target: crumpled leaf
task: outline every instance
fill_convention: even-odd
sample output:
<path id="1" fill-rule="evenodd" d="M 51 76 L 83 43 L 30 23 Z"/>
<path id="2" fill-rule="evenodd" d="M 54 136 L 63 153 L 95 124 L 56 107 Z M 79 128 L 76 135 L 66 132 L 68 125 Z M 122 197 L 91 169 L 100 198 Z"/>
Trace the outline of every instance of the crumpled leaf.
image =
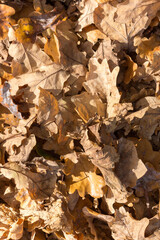
<path id="1" fill-rule="evenodd" d="M 0 207 L 0 218 L 1 216 L 0 225 L 0 238 L 3 239 L 9 240 L 10 239 L 16 240 L 21 238 L 23 234 L 23 225 L 24 219 L 22 218 L 18 218 L 18 216 L 16 212 L 11 208 L 6 206 L 3 204 L 1 204 Z"/>
<path id="2" fill-rule="evenodd" d="M 46 65 L 52 64 L 52 62 L 48 56 L 48 55 L 44 53 L 36 43 L 32 44 L 23 45 L 23 44 L 17 42 L 13 42 L 10 46 L 8 51 L 11 57 L 12 56 L 13 57 L 12 64 L 12 73 L 14 77 L 22 74 L 28 72 L 33 72 L 40 67 Z"/>
<path id="3" fill-rule="evenodd" d="M 10 84 L 6 82 L 5 81 L 4 85 L 1 86 L 0 93 L 0 103 L 8 109 L 13 115 L 19 119 L 22 119 L 22 116 L 20 112 L 18 112 L 18 110 L 17 105 L 13 103 L 13 101 L 11 97 L 10 90 Z"/>
<path id="4" fill-rule="evenodd" d="M 86 131 L 83 138 L 82 137 L 81 143 L 85 151 L 85 153 L 89 158 L 95 166 L 99 168 L 105 180 L 106 185 L 108 185 L 112 190 L 116 202 L 122 203 L 127 201 L 127 196 L 131 195 L 127 192 L 125 187 L 121 182 L 114 171 L 115 165 L 115 164 L 119 162 L 119 155 L 116 151 L 114 147 L 107 145 L 105 145 L 102 149 L 98 146 L 94 144 L 89 140 L 88 136 L 87 131 Z"/>
<path id="5" fill-rule="evenodd" d="M 102 189 L 105 185 L 104 181 L 102 177 L 97 175 L 96 172 L 94 165 L 91 163 L 85 155 L 80 155 L 78 158 L 78 163 L 74 164 L 71 160 L 67 159 L 65 165 L 64 172 L 66 175 L 66 182 L 68 186 L 70 194 L 74 193 L 76 189 L 82 198 L 84 198 L 86 194 L 90 194 L 91 196 L 95 198 L 99 198 L 103 196 L 103 191 Z"/>
<path id="6" fill-rule="evenodd" d="M 139 221 L 134 219 L 125 209 L 124 207 L 120 207 L 119 210 L 116 210 L 115 220 L 114 218 L 108 215 L 98 214 L 94 213 L 96 212 L 89 211 L 89 210 L 85 208 L 83 209 L 84 213 L 88 216 L 92 216 L 93 218 L 97 218 L 107 222 L 111 229 L 112 233 L 112 237 L 116 240 L 123 240 L 132 239 L 137 240 L 146 239 L 144 238 L 145 230 L 146 228 L 149 223 L 149 219 L 148 218 L 144 218 Z"/>
<path id="7" fill-rule="evenodd" d="M 59 190 L 55 190 L 53 195 L 50 199 L 50 203 L 45 206 L 38 204 L 35 203 L 33 207 L 29 203 L 27 206 L 27 210 L 22 204 L 23 202 L 24 204 L 22 192 L 19 194 L 21 205 L 22 205 L 20 209 L 21 214 L 28 220 L 28 231 L 32 231 L 37 228 L 41 229 L 48 234 L 53 232 L 63 230 L 66 232 L 70 232 L 72 227 L 71 216 L 68 211 L 65 198 Z"/>
<path id="8" fill-rule="evenodd" d="M 123 2 L 119 4 L 115 7 L 108 3 L 101 5 L 100 5 L 95 9 L 94 16 L 94 22 L 95 24 L 99 29 L 113 40 L 116 40 L 125 46 L 130 48 L 133 47 L 133 38 L 139 33 L 139 37 L 143 31 L 149 26 L 150 22 L 155 15 L 160 6 L 160 2 L 157 0 L 153 0 L 151 3 L 150 0 L 134 0 L 136 1 L 129 0 L 128 4 L 125 5 L 125 7 Z"/>
<path id="9" fill-rule="evenodd" d="M 107 116 L 106 115 L 106 105 L 96 96 L 93 97 L 92 95 L 87 93 L 88 92 L 83 92 L 82 94 L 76 95 L 71 98 L 72 102 L 74 103 L 76 107 L 75 109 L 78 114 L 83 120 L 85 122 L 86 122 L 91 118 L 95 116 L 97 114 L 103 117 Z"/>
<path id="10" fill-rule="evenodd" d="M 23 94 L 23 97 L 30 103 L 34 103 L 34 104 L 38 105 L 38 102 L 40 91 L 39 87 L 50 90 L 55 96 L 59 95 L 63 88 L 64 83 L 67 79 L 69 75 L 59 66 L 55 64 L 54 64 L 47 66 L 43 66 L 39 68 L 39 71 L 31 73 L 22 74 L 22 75 L 16 78 L 11 79 L 10 83 L 11 87 L 11 96 L 16 95 L 17 92 Z"/>
<path id="11" fill-rule="evenodd" d="M 27 188 L 32 194 L 32 195 L 38 199 L 42 199 L 46 198 L 51 195 L 54 189 L 57 177 L 56 176 L 57 170 L 58 172 L 59 166 L 55 162 L 51 163 L 43 158 L 36 158 L 34 159 L 35 163 L 35 169 L 33 172 L 33 167 L 27 168 L 26 166 L 19 163 L 13 162 L 7 163 L 1 167 L 1 172 L 6 178 L 10 179 L 14 179 L 16 187 L 19 190 L 23 188 Z"/>
<path id="12" fill-rule="evenodd" d="M 107 111 L 108 117 L 113 117 L 114 115 L 114 104 L 115 104 L 119 103 L 120 99 L 120 95 L 116 84 L 118 72 L 119 72 L 119 66 L 115 67 L 113 71 L 111 72 L 109 68 L 108 62 L 104 59 L 101 64 L 99 64 L 96 58 L 94 58 L 90 60 L 89 65 L 89 72 L 87 76 L 86 82 L 83 83 L 83 85 L 87 91 L 88 92 L 93 95 L 97 95 L 103 100 L 107 102 Z"/>

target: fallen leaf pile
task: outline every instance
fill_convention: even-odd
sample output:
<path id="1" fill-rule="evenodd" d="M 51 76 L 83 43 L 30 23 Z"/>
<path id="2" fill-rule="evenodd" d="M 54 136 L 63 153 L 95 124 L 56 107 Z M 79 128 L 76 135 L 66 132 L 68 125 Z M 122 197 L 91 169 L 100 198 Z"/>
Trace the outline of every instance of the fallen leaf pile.
<path id="1" fill-rule="evenodd" d="M 0 239 L 5 240 L 112 240 L 160 240 L 160 0 L 154 0 L 19 0 L 0 0 L 0 183 Z"/>

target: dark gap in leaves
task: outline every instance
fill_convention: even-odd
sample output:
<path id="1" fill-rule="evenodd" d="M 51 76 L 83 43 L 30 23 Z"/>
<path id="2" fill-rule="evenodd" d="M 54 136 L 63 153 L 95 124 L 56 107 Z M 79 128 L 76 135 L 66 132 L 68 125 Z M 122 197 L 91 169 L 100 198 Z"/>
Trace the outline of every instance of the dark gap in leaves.
<path id="1" fill-rule="evenodd" d="M 74 139 L 74 150 L 78 152 L 84 152 L 83 146 L 80 144 L 80 140 L 76 139 Z"/>

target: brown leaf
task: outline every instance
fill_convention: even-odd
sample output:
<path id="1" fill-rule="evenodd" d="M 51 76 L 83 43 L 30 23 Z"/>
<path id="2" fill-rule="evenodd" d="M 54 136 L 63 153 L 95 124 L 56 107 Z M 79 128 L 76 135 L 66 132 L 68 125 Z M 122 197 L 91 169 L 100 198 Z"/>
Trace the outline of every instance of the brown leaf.
<path id="1" fill-rule="evenodd" d="M 119 4 L 115 7 L 108 3 L 101 5 L 100 5 L 95 9 L 94 16 L 94 22 L 95 24 L 99 29 L 113 40 L 117 40 L 118 41 L 122 44 L 128 47 L 132 47 L 133 45 L 133 39 L 137 34 L 141 35 L 141 34 L 149 25 L 151 20 L 156 14 L 156 13 L 160 6 L 160 2 L 157 0 L 153 0 L 151 4 L 150 5 L 150 0 L 134 0 L 136 1 L 129 0 L 128 4 L 125 5 L 125 7 L 123 2 Z"/>
<path id="2" fill-rule="evenodd" d="M 145 230 L 149 222 L 148 218 L 144 218 L 139 221 L 134 219 L 125 209 L 124 207 L 120 207 L 118 211 L 117 209 L 116 212 L 115 219 L 109 215 L 97 214 L 85 208 L 83 210 L 86 215 L 91 217 L 100 219 L 107 222 L 111 229 L 112 233 L 112 237 L 116 240 L 125 240 L 130 239 L 139 240 L 144 239 Z"/>
<path id="3" fill-rule="evenodd" d="M 96 58 L 91 58 L 89 64 L 89 71 L 86 78 L 86 82 L 83 83 L 83 85 L 87 91 L 88 92 L 93 95 L 98 95 L 103 101 L 107 102 L 107 111 L 108 117 L 113 117 L 115 116 L 114 109 L 114 105 L 120 102 L 120 94 L 118 90 L 116 80 L 117 82 L 117 77 L 119 70 L 119 66 L 115 67 L 113 71 L 112 72 L 110 71 L 108 63 L 106 59 L 103 60 L 101 64 L 98 62 Z"/>
<path id="4" fill-rule="evenodd" d="M 23 188 L 27 188 L 32 194 L 35 198 L 39 199 L 43 199 L 46 198 L 51 195 L 54 189 L 57 177 L 56 178 L 56 173 L 59 168 L 59 166 L 55 163 L 51 164 L 46 160 L 42 157 L 43 158 L 36 158 L 34 159 L 35 163 L 35 165 L 37 165 L 36 169 L 33 171 L 33 164 L 32 167 L 28 168 L 24 165 L 19 164 L 10 162 L 1 167 L 1 171 L 4 176 L 9 179 L 14 179 L 16 186 L 17 189 L 19 190 Z M 41 170 L 37 169 L 39 164 L 41 166 Z"/>
<path id="5" fill-rule="evenodd" d="M 84 198 L 86 194 L 90 194 L 91 196 L 95 198 L 99 198 L 103 196 L 103 192 L 102 188 L 105 186 L 104 181 L 102 177 L 97 175 L 95 169 L 94 165 L 91 163 L 85 155 L 80 155 L 78 158 L 78 163 L 74 164 L 73 163 L 73 162 L 68 159 L 66 162 L 64 172 L 67 176 L 66 177 L 66 182 L 68 186 L 70 194 L 74 193 L 76 189 L 82 198 Z"/>
<path id="6" fill-rule="evenodd" d="M 13 76 L 15 77 L 24 73 L 29 72 L 33 72 L 40 67 L 46 65 L 52 64 L 52 62 L 48 56 L 44 53 L 36 43 L 24 45 L 20 43 L 13 42 L 10 46 L 8 51 L 10 55 L 11 56 L 15 59 L 13 60 L 12 61 L 12 68 Z"/>
<path id="7" fill-rule="evenodd" d="M 106 113 L 106 105 L 96 96 L 93 97 L 92 95 L 87 93 L 88 92 L 83 92 L 82 94 L 76 95 L 71 98 L 72 102 L 74 103 L 76 107 L 75 109 L 78 114 L 83 120 L 85 122 L 86 122 L 91 118 L 95 116 L 97 114 L 103 117 L 105 117 Z"/>
<path id="8" fill-rule="evenodd" d="M 80 3 L 79 8 L 79 9 L 81 12 L 82 13 L 79 19 L 78 20 L 78 24 L 76 28 L 76 31 L 80 31 L 81 30 L 85 27 L 93 23 L 94 23 L 94 17 L 93 13 L 96 7 L 98 7 L 98 3 L 94 0 L 84 0 Z"/>
<path id="9" fill-rule="evenodd" d="M 116 165 L 115 171 L 117 176 L 118 176 L 121 181 L 126 187 L 126 188 L 129 187 L 133 188 L 136 184 L 137 180 L 143 176 L 147 171 L 147 169 L 143 163 L 138 157 L 136 149 L 133 143 L 127 139 L 121 138 L 118 142 L 118 152 L 120 156 L 120 160 L 119 161 Z"/>
<path id="10" fill-rule="evenodd" d="M 36 144 L 36 140 L 34 135 L 32 133 L 27 139 L 26 137 L 23 141 L 22 139 L 21 146 L 15 150 L 14 154 L 13 154 L 9 156 L 8 161 L 13 162 L 23 162 L 27 161 L 32 150 Z"/>
<path id="11" fill-rule="evenodd" d="M 105 180 L 106 185 L 108 185 L 111 189 L 113 193 L 115 200 L 116 201 L 122 203 L 127 201 L 127 197 L 131 194 L 127 192 L 125 187 L 121 182 L 114 171 L 115 165 L 119 160 L 119 155 L 116 151 L 114 147 L 107 145 L 106 145 L 102 148 L 91 142 L 88 137 L 87 131 L 86 131 L 84 136 L 81 141 L 81 143 L 85 151 L 86 155 L 88 155 L 93 164 L 100 169 Z"/>
<path id="12" fill-rule="evenodd" d="M 51 64 L 53 65 L 39 67 L 39 71 L 38 71 L 31 73 L 27 73 L 20 76 L 16 78 L 14 78 L 10 81 L 11 89 L 11 96 L 16 95 L 19 89 L 19 93 L 23 94 L 24 99 L 27 99 L 27 102 L 32 103 L 38 105 L 38 103 L 40 91 L 39 87 L 49 90 L 56 96 L 59 95 L 63 88 L 64 83 L 67 79 L 68 77 L 68 73 L 61 69 L 61 67 L 55 64 Z"/>

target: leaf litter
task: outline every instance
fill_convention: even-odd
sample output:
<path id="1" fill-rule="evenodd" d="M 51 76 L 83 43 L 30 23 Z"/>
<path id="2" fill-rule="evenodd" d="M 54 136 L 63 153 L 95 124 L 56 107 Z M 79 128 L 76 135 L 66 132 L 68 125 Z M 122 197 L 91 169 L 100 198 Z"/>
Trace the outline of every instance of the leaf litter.
<path id="1" fill-rule="evenodd" d="M 156 240 L 160 238 L 160 79 L 160 28 L 160 0 L 57 0 L 37 0 L 17 1 L 2 0 L 0 4 L 0 137 L 0 217 L 0 239 L 43 240 L 47 239 L 68 240 L 125 240 L 129 239 L 138 240 Z"/>

